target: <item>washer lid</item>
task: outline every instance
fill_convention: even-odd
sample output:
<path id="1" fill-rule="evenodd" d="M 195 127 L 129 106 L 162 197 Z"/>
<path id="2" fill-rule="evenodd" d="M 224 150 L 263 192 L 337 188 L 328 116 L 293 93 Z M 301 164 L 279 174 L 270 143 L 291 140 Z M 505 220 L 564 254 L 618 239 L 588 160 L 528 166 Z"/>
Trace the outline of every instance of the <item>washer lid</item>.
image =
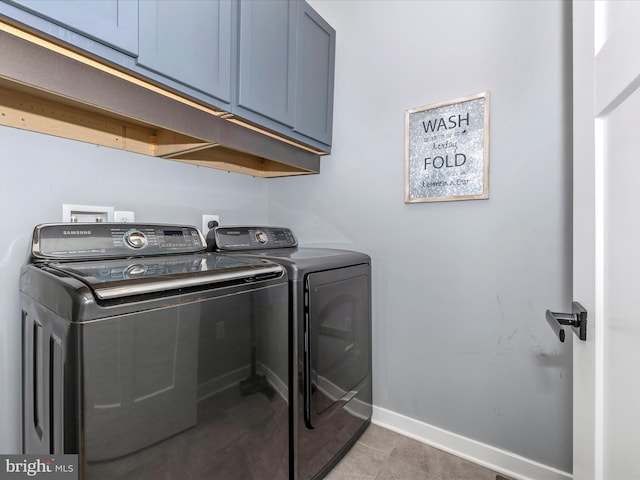
<path id="1" fill-rule="evenodd" d="M 105 300 L 136 295 L 201 286 L 216 286 L 253 283 L 280 277 L 285 273 L 283 267 L 267 261 L 238 258 L 210 253 L 122 259 L 111 259 L 77 262 L 48 262 L 47 267 L 75 278 L 86 284 L 99 299 Z"/>

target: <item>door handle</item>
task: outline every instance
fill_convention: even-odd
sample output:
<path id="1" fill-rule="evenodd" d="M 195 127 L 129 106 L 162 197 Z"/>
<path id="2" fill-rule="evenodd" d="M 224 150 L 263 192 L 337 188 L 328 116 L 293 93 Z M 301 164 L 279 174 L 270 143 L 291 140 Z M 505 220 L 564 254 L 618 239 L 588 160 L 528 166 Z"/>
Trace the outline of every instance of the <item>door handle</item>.
<path id="1" fill-rule="evenodd" d="M 587 335 L 587 311 L 579 302 L 572 302 L 572 313 L 562 313 L 552 312 L 549 310 L 546 311 L 546 320 L 559 338 L 561 342 L 565 342 L 565 333 L 564 326 L 570 326 L 573 330 L 580 340 L 586 341 Z"/>

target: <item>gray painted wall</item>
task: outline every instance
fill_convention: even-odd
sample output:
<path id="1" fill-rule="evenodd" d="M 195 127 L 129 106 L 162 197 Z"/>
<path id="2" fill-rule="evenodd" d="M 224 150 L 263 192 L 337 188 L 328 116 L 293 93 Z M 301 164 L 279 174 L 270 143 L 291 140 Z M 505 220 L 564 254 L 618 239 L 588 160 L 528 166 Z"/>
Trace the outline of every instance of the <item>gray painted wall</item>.
<path id="1" fill-rule="evenodd" d="M 333 154 L 322 161 L 322 174 L 312 177 L 275 180 L 269 183 L 269 218 L 272 224 L 292 225 L 302 242 L 364 250 L 373 256 L 374 292 L 374 405 L 566 471 L 571 471 L 571 343 L 560 345 L 545 322 L 544 310 L 569 308 L 571 288 L 570 145 L 570 3 L 539 1 L 496 2 L 376 1 L 372 2 L 312 0 L 311 4 L 339 32 L 337 40 Z M 490 200 L 404 205 L 404 113 L 407 109 L 486 91 L 491 91 L 491 196 Z"/>
<path id="2" fill-rule="evenodd" d="M 312 6 L 338 30 L 333 155 L 324 159 L 319 176 L 265 180 L 194 167 L 7 128 L 0 128 L 4 167 L 0 194 L 4 224 L 13 226 L 0 237 L 0 383 L 0 453 L 19 451 L 19 333 L 18 272 L 26 257 L 31 228 L 38 223 L 59 220 L 62 203 L 86 203 L 134 210 L 139 221 L 200 224 L 200 213 L 220 213 L 224 223 L 267 223 L 293 226 L 302 243 L 352 248 L 372 254 L 374 265 L 374 404 L 565 471 L 571 471 L 571 344 L 561 347 L 544 321 L 545 308 L 568 308 L 570 301 L 570 149 L 568 29 L 570 18 L 567 5 L 553 1 L 484 2 L 352 1 L 311 0 Z M 404 110 L 484 91 L 491 91 L 491 199 L 483 201 L 404 205 Z"/>
<path id="3" fill-rule="evenodd" d="M 20 268 L 27 258 L 31 233 L 35 224 L 61 221 L 62 203 L 114 206 L 122 210 L 134 210 L 137 221 L 192 224 L 201 227 L 201 213 L 218 213 L 226 223 L 267 223 L 266 201 L 267 183 L 261 179 L 178 163 L 4 127 L 0 127 L 0 141 L 3 163 L 0 195 L 3 228 L 0 238 L 0 283 L 2 295 L 0 305 L 0 391 L 0 453 L 16 453 L 20 451 L 20 312 L 18 286 Z"/>

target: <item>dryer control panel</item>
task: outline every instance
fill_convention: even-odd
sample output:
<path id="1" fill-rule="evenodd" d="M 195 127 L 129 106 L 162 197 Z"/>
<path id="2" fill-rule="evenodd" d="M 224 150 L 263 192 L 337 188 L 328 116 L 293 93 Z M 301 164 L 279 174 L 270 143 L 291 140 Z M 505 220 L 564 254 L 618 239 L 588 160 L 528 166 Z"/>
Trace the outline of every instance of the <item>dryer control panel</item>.
<path id="1" fill-rule="evenodd" d="M 290 229 L 282 227 L 234 226 L 236 227 L 217 227 L 215 230 L 215 236 L 216 248 L 221 251 L 231 251 L 258 250 L 280 248 L 291 248 L 297 246 L 297 241 L 293 233 Z"/>

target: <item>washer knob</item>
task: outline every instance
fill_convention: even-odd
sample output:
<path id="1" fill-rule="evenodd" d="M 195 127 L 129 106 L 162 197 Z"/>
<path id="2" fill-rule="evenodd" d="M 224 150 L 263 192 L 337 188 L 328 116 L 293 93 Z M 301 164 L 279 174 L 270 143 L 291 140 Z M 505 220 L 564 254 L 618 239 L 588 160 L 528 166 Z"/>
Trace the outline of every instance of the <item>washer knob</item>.
<path id="1" fill-rule="evenodd" d="M 126 244 L 132 248 L 139 249 L 147 246 L 148 243 L 146 235 L 142 232 L 138 230 L 132 230 L 125 233 L 124 238 Z"/>
<path id="2" fill-rule="evenodd" d="M 261 244 L 265 244 L 267 243 L 269 239 L 267 234 L 262 231 L 257 231 L 255 234 L 255 240 Z"/>

